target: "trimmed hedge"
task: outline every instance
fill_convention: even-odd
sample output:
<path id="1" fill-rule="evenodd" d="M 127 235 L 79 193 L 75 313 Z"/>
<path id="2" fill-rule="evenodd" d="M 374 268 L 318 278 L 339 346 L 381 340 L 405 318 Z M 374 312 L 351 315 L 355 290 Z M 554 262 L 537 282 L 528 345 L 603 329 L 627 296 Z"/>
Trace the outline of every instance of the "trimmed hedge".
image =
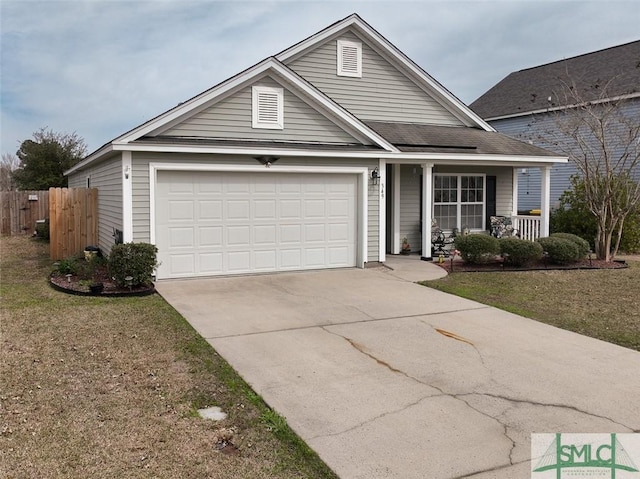
<path id="1" fill-rule="evenodd" d="M 504 263 L 518 267 L 523 266 L 531 261 L 540 259 L 543 255 L 543 247 L 538 243 L 514 237 L 507 237 L 499 239 L 500 252 L 504 259 Z"/>
<path id="2" fill-rule="evenodd" d="M 465 262 L 472 264 L 479 264 L 486 263 L 494 259 L 500 252 L 500 246 L 498 240 L 490 235 L 482 234 L 468 234 L 470 235 L 456 237 L 455 242 L 455 247 L 460 253 L 460 255 Z"/>
<path id="3" fill-rule="evenodd" d="M 575 243 L 579 248 L 582 259 L 588 254 L 591 249 L 588 241 L 576 235 L 569 233 L 554 233 L 549 236 L 552 237 L 561 238 L 569 240 Z"/>
<path id="4" fill-rule="evenodd" d="M 129 286 L 126 277 L 132 276 L 131 286 L 148 285 L 152 283 L 154 269 L 158 266 L 156 257 L 158 249 L 154 245 L 147 243 L 126 243 L 114 245 L 111 249 L 108 266 L 110 274 L 112 275 L 119 286 Z"/>
<path id="5" fill-rule="evenodd" d="M 548 255 L 551 262 L 557 264 L 567 264 L 574 263 L 580 260 L 582 256 L 581 255 L 580 249 L 577 244 L 570 240 L 556 237 L 544 237 L 536 240 Z"/>

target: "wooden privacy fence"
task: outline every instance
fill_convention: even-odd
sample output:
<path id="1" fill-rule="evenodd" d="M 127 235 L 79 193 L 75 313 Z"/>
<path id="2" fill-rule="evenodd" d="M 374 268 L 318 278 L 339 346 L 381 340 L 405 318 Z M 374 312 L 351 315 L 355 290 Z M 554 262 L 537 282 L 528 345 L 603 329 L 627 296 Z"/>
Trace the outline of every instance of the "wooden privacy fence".
<path id="1" fill-rule="evenodd" d="M 43 220 L 49 217 L 49 191 L 2 191 L 0 194 L 0 233 L 3 235 L 19 235 L 26 234 L 31 235 L 34 233 L 37 220 Z"/>
<path id="2" fill-rule="evenodd" d="M 54 260 L 63 259 L 81 253 L 87 245 L 97 245 L 97 200 L 98 190 L 85 188 L 49 188 L 50 248 L 50 257 Z"/>

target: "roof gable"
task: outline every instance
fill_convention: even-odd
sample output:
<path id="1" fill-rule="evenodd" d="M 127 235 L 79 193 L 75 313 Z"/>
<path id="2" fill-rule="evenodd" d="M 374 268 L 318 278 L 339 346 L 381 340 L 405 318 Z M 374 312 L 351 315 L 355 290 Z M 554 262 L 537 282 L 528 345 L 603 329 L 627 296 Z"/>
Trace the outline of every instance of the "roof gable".
<path id="1" fill-rule="evenodd" d="M 389 151 L 396 151 L 394 147 L 348 112 L 316 89 L 274 58 L 268 58 L 232 78 L 225 81 L 115 139 L 111 144 L 126 144 L 144 137 L 157 135 L 202 112 L 218 101 L 236 93 L 243 88 L 266 75 L 276 78 L 280 84 L 286 85 L 288 90 L 304 100 L 307 104 L 311 105 L 345 131 L 365 144 L 374 144 Z"/>
<path id="2" fill-rule="evenodd" d="M 265 73 L 228 95 L 212 100 L 211 104 L 183 118 L 176 120 L 149 134 L 144 138 L 159 136 L 179 138 L 222 139 L 313 143 L 324 144 L 364 144 L 369 145 L 373 142 L 368 138 L 340 126 L 333 120 L 324 115 L 276 78 Z M 252 124 L 252 96 L 253 88 L 263 88 L 282 89 L 284 98 L 283 105 L 284 129 L 266 129 L 254 128 Z"/>
<path id="3" fill-rule="evenodd" d="M 446 110 L 450 116 L 455 117 L 459 125 L 478 127 L 490 131 L 494 130 L 490 126 L 443 86 L 405 55 L 396 47 L 356 14 L 353 14 L 276 55 L 278 60 L 298 71 L 301 59 L 323 45 L 340 37 L 353 35 L 358 39 L 363 41 L 372 53 L 371 57 L 375 56 L 382 58 L 396 69 L 402 76 L 410 81 L 423 92 L 425 101 L 431 101 L 430 108 Z M 313 79 L 307 77 L 308 71 L 303 69 L 299 73 L 320 89 L 326 92 L 321 84 L 316 84 Z M 392 121 L 397 119 L 392 117 L 386 119 Z M 340 97 L 341 103 L 345 99 Z"/>
<path id="4" fill-rule="evenodd" d="M 586 101 L 592 101 L 603 99 L 603 90 L 607 99 L 629 96 L 640 96 L 640 40 L 630 43 L 515 72 L 509 75 L 471 104 L 471 108 L 483 118 L 494 119 L 561 108 L 572 104 L 563 93 L 563 85 L 576 85 L 579 97 Z"/>

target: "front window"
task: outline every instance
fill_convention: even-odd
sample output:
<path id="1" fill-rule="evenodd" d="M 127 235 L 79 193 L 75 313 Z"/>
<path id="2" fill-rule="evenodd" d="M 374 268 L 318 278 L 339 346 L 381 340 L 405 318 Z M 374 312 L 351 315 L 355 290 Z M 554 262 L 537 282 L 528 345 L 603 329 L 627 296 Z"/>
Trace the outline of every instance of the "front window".
<path id="1" fill-rule="evenodd" d="M 433 215 L 441 229 L 447 230 L 467 228 L 474 230 L 484 230 L 484 213 L 485 209 L 484 198 L 484 175 L 434 175 L 434 208 Z"/>

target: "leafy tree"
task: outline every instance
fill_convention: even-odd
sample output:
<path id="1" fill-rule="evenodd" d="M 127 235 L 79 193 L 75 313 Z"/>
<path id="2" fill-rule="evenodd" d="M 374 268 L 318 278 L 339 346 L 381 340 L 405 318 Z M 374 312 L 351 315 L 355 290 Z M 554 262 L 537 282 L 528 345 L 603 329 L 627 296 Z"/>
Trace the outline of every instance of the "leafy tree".
<path id="1" fill-rule="evenodd" d="M 14 172 L 13 177 L 18 188 L 24 190 L 43 190 L 52 187 L 67 187 L 67 179 L 63 173 L 79 162 L 84 156 L 86 152 L 85 140 L 75 133 L 69 134 L 59 133 L 43 128 L 33 133 L 33 139 L 28 139 L 22 142 L 16 154 L 20 162 L 19 168 Z"/>

